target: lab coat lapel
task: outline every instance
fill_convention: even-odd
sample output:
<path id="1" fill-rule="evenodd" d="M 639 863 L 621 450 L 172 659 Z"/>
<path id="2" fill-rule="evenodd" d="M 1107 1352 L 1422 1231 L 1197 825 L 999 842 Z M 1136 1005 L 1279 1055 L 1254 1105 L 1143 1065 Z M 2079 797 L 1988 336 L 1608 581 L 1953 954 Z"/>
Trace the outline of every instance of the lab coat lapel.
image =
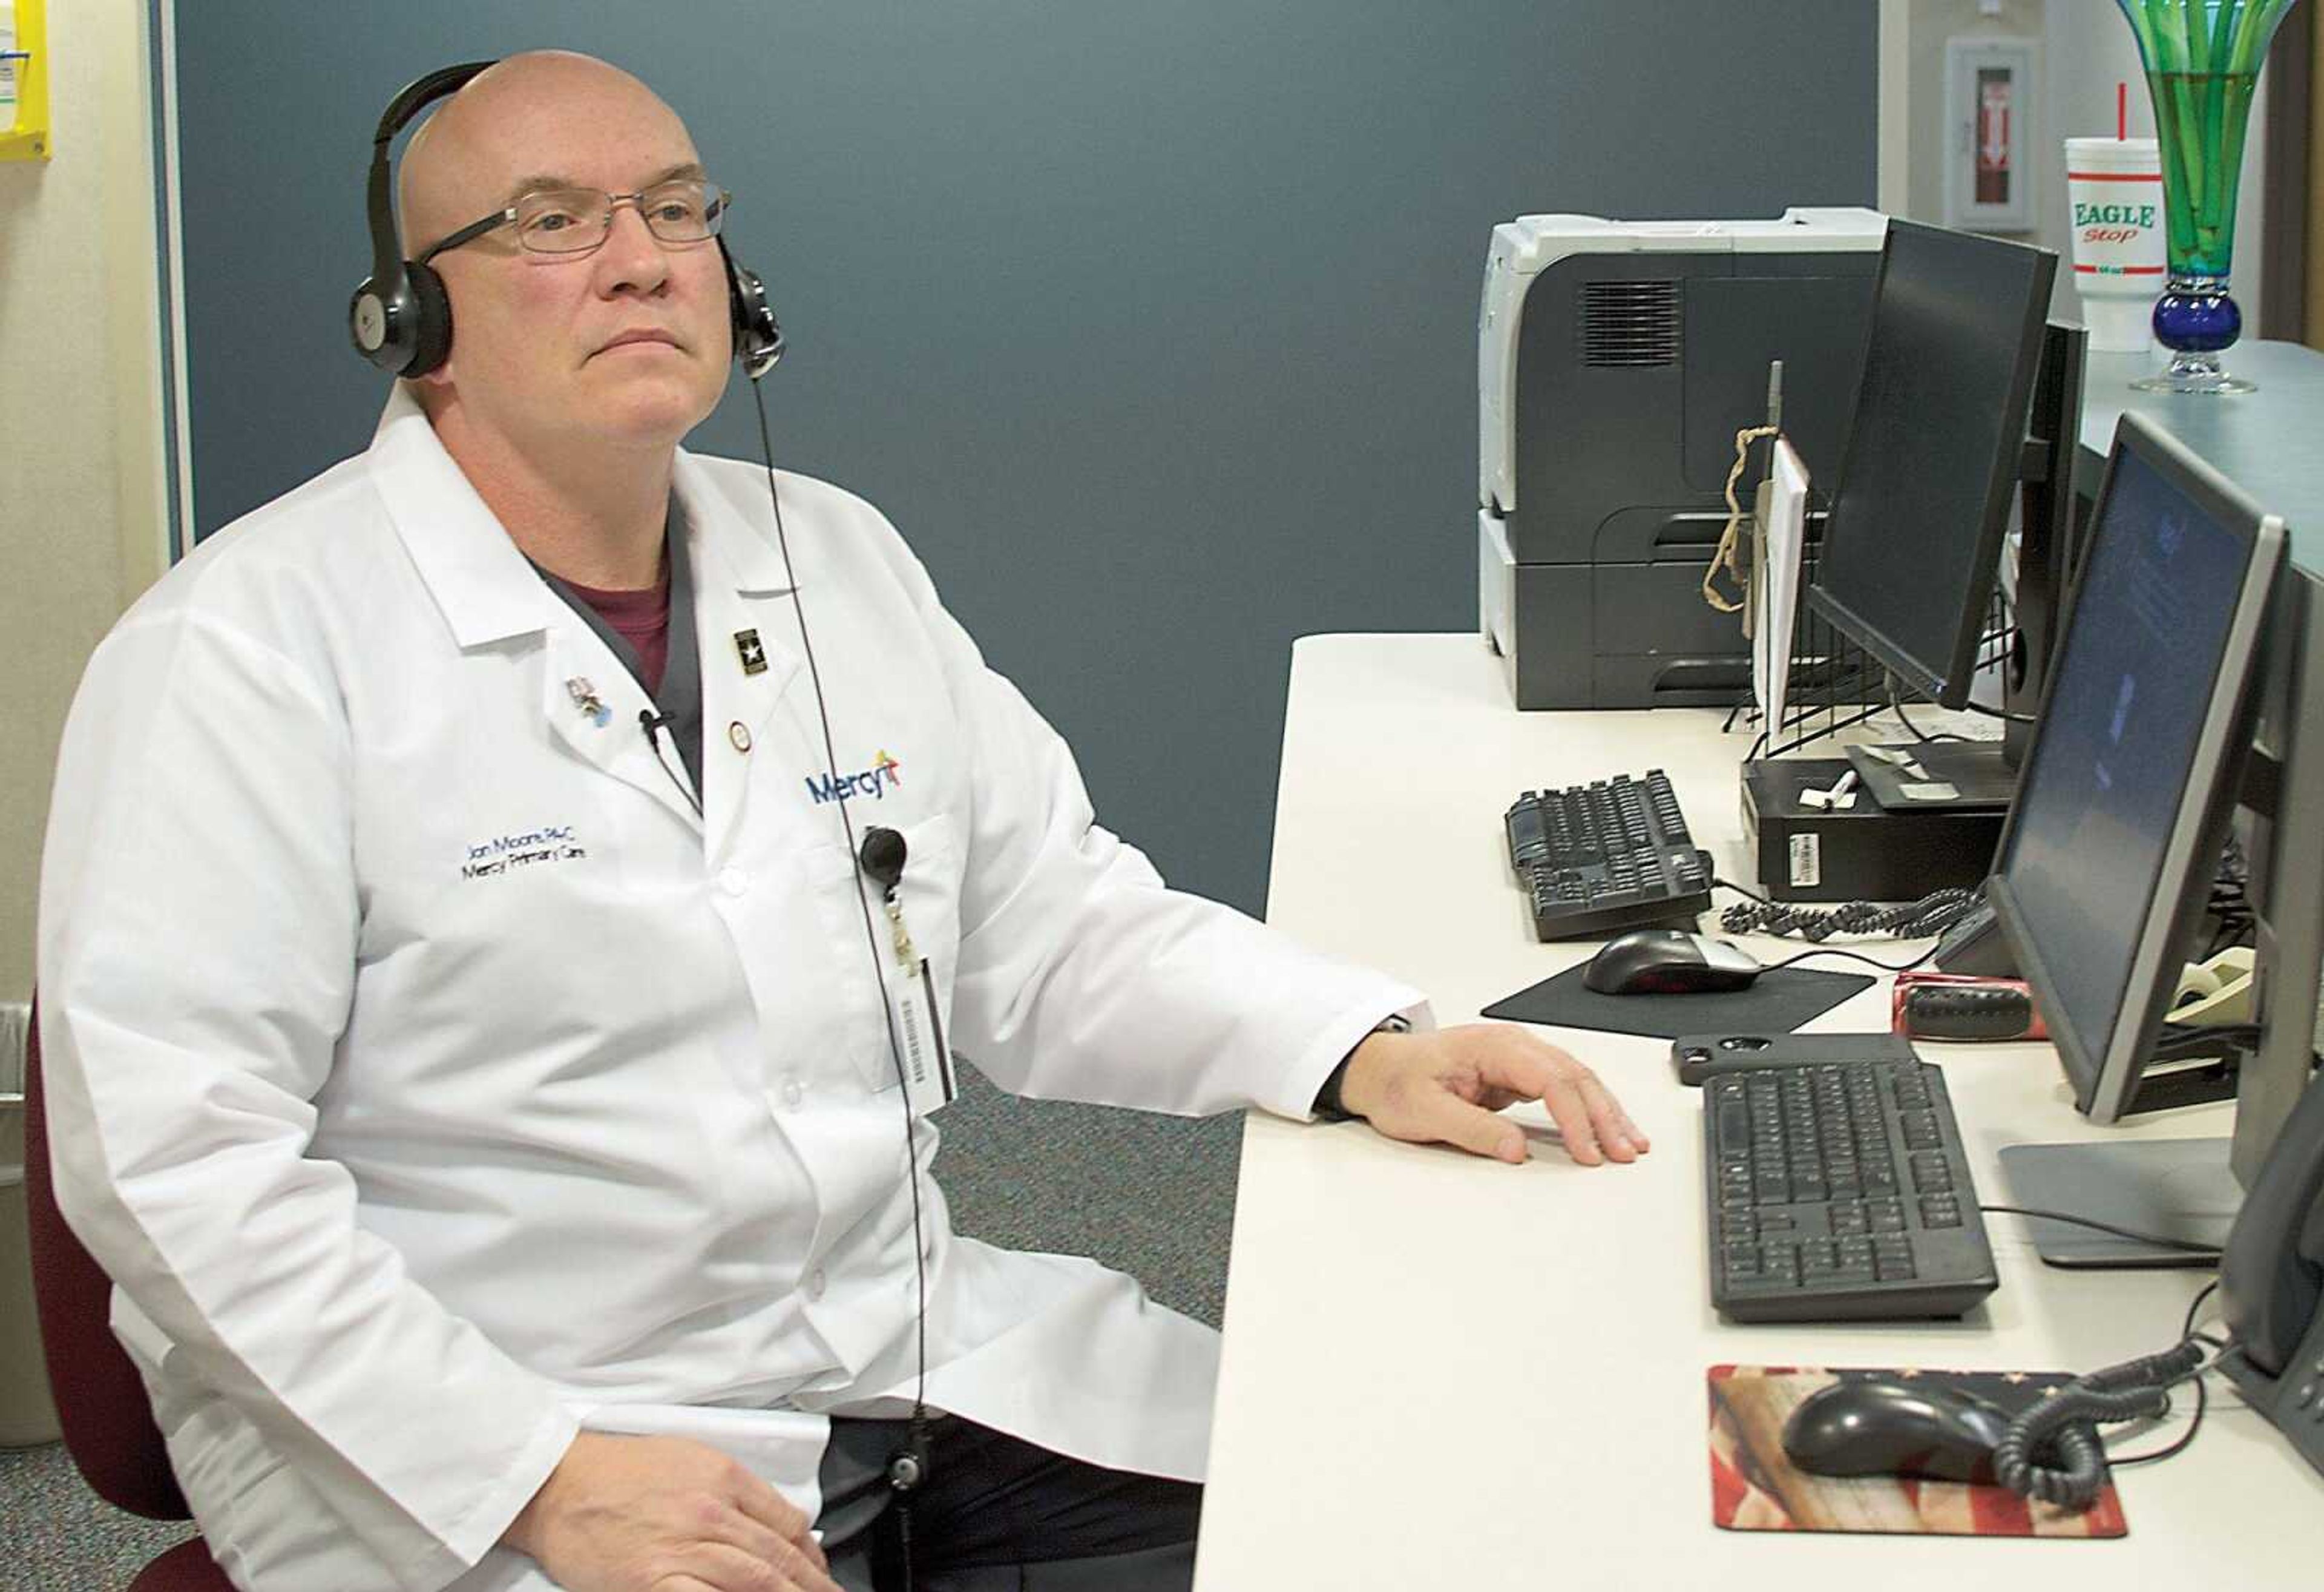
<path id="1" fill-rule="evenodd" d="M 541 713 L 556 736 L 588 764 L 634 786 L 698 829 L 684 768 L 674 756 L 666 773 L 639 726 L 639 712 L 650 706 L 641 687 L 586 624 L 543 582 L 441 444 L 417 403 L 400 383 L 391 395 L 367 457 L 373 479 L 408 554 L 463 651 L 520 636 L 539 636 L 543 657 L 540 693 Z"/>
<path id="2" fill-rule="evenodd" d="M 767 756 L 784 757 L 784 749 L 766 745 L 778 707 L 805 674 L 789 578 L 773 541 L 729 502 L 697 460 L 681 451 L 674 477 L 693 562 L 703 706 L 706 852 L 713 860 L 724 856 L 752 801 L 751 768 Z"/>
<path id="3" fill-rule="evenodd" d="M 668 737 L 663 736 L 660 756 L 641 726 L 641 716 L 652 708 L 641 687 L 593 631 L 569 609 L 547 630 L 541 686 L 541 710 L 553 733 L 575 754 L 606 774 L 630 784 L 667 807 L 688 827 L 699 830 L 703 824 L 689 799 L 692 786 L 681 759 L 668 749 Z"/>

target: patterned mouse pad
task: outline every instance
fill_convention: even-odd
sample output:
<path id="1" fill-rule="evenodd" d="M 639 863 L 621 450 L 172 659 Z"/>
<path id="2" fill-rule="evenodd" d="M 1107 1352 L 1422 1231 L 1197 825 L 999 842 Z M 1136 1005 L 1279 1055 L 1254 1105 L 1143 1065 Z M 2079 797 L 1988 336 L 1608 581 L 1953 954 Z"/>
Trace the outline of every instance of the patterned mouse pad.
<path id="1" fill-rule="evenodd" d="M 1886 1476 L 1830 1477 L 1807 1475 L 1793 1467 L 1783 1449 L 1782 1430 L 1790 1413 L 1810 1394 L 1838 1381 L 1868 1378 L 1920 1379 L 1968 1392 L 2013 1414 L 2071 1377 L 2062 1374 L 1990 1373 L 1715 1365 L 1708 1373 L 1712 1514 L 1714 1524 L 1728 1530 L 2101 1539 L 2124 1536 L 2128 1529 L 2112 1481 L 2087 1510 L 2070 1510 L 2024 1498 L 1998 1486 Z"/>

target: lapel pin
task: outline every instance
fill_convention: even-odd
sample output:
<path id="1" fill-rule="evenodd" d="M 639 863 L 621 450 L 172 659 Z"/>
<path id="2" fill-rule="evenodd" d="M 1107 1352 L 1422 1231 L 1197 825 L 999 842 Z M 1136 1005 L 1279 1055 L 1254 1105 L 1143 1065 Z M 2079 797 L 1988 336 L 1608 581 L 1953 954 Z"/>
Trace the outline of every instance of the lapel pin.
<path id="1" fill-rule="evenodd" d="M 610 721 L 611 712 L 596 694 L 594 687 L 586 677 L 572 677 L 566 681 L 567 691 L 578 709 L 601 729 Z"/>
<path id="2" fill-rule="evenodd" d="M 766 671 L 768 666 L 762 644 L 755 629 L 746 629 L 733 634 L 733 639 L 743 671 L 747 675 L 756 675 Z"/>

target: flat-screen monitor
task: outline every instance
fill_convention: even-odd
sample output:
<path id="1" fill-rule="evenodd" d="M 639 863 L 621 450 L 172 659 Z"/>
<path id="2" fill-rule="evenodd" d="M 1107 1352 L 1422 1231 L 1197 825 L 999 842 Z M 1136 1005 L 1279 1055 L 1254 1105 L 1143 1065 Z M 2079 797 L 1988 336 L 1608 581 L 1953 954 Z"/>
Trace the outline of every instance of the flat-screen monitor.
<path id="1" fill-rule="evenodd" d="M 2285 551 L 2282 524 L 2158 429 L 2128 413 L 2119 422 L 2034 736 L 1987 889 L 2068 1076 L 2077 1108 L 2098 1123 L 2117 1122 L 2149 1079 L 2197 922 L 2207 902 L 2256 731 L 2263 660 L 2281 637 L 2277 597 Z M 2003 1152 L 2004 1169 L 2019 1202 L 2217 1245 L 2237 1202 L 2224 1138 L 2130 1144 L 2021 1147 Z M 2161 1257 L 2102 1239 L 2058 1246 L 2086 1263 L 2138 1263 Z M 2315 968 L 2307 967 L 2308 1011 L 2297 1015 L 2302 1058 L 2314 1023 Z"/>
<path id="2" fill-rule="evenodd" d="M 2016 489 L 2056 257 L 2050 250 L 1892 219 L 1884 247 L 1858 400 L 1809 597 L 1812 606 L 1914 690 L 1950 708 L 1967 703 Z"/>
<path id="3" fill-rule="evenodd" d="M 2030 411 L 2028 452 L 2021 483 L 2010 609 L 2010 641 L 2003 678 L 2006 724 L 2003 758 L 2011 772 L 2021 766 L 2047 685 L 2049 668 L 2079 543 L 2072 467 L 2078 452 L 2089 336 L 2084 329 L 2053 320 L 2046 325 Z"/>
<path id="4" fill-rule="evenodd" d="M 2094 512 L 2089 542 L 2037 736 L 2029 751 L 1988 887 L 2073 1087 L 2077 1108 L 2101 1123 L 2119 1119 L 2154 1046 L 2217 863 L 2254 730 L 2255 662 L 2282 551 L 2282 527 L 2160 431 L 2124 416 Z"/>

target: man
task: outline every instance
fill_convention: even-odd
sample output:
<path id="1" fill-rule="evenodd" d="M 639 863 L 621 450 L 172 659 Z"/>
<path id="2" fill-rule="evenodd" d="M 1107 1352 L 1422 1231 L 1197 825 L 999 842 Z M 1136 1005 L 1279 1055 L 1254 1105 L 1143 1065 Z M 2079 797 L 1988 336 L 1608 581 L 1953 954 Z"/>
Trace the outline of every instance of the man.
<path id="1" fill-rule="evenodd" d="M 1498 1108 L 1543 1097 L 1577 1161 L 1631 1160 L 1646 1143 L 1585 1067 L 1514 1029 L 1394 1032 L 1425 1008 L 1416 991 L 1308 954 L 1226 909 L 1165 890 L 1143 858 L 1093 823 L 1070 754 L 941 608 L 921 569 L 875 510 L 821 482 L 783 478 L 780 545 L 764 471 L 679 450 L 724 389 L 733 339 L 714 195 L 683 125 L 640 83 L 601 61 L 548 52 L 503 61 L 445 103 L 406 154 L 403 236 L 433 254 L 454 314 L 449 358 L 392 394 L 372 448 L 215 536 L 140 601 L 94 657 L 63 745 L 43 881 L 40 974 L 60 1199 L 116 1283 L 115 1328 L 144 1370 L 177 1470 L 218 1562 L 246 1588 L 859 1588 L 911 1564 L 926 1587 L 1185 1586 L 1206 1435 L 1215 1339 L 1090 1262 L 999 1252 L 948 1231 L 924 1090 L 900 1085 L 890 1019 L 933 1023 L 1004 1088 L 1188 1114 L 1255 1105 L 1304 1117 L 1323 1094 L 1386 1134 L 1523 1162 L 1524 1134 Z M 868 884 L 853 848 L 873 823 L 902 838 L 901 871 Z M 669 697 L 685 689 L 697 727 L 674 735 Z M 924 1394 L 933 1430 L 899 1426 Z"/>

